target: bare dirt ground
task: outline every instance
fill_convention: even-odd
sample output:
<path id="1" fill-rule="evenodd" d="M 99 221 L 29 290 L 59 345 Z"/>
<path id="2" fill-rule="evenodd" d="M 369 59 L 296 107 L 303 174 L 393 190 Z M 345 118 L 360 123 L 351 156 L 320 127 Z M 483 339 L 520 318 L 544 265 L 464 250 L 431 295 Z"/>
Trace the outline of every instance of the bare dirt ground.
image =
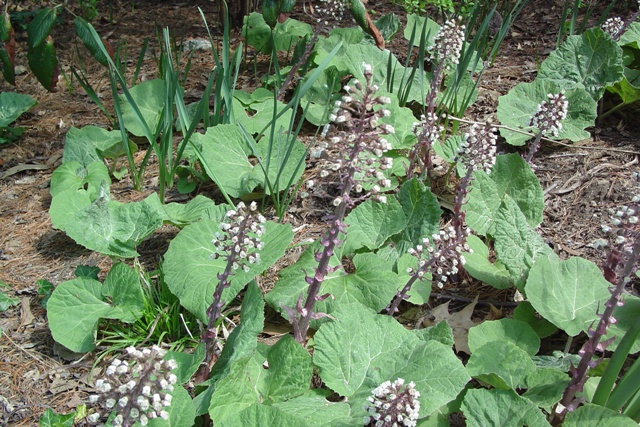
<path id="1" fill-rule="evenodd" d="M 89 372 L 95 357 L 91 354 L 73 365 L 61 357 L 50 335 L 36 282 L 45 279 L 55 284 L 71 279 L 77 265 L 94 265 L 107 272 L 111 264 L 109 258 L 82 248 L 63 233 L 52 228 L 48 213 L 51 200 L 48 187 L 52 171 L 60 164 L 65 134 L 73 126 L 94 125 L 108 127 L 108 122 L 74 79 L 69 88 L 62 78 L 53 94 L 46 92 L 29 72 L 17 76 L 17 89 L 0 81 L 0 90 L 27 93 L 38 100 L 38 105 L 19 119 L 16 125 L 27 129 L 18 143 L 0 147 L 0 281 L 10 285 L 9 294 L 20 298 L 20 304 L 0 314 L 0 425 L 34 426 L 47 407 L 63 414 L 82 404 L 91 388 Z M 592 243 L 603 236 L 600 229 L 608 210 L 630 200 L 631 172 L 639 170 L 640 126 L 636 112 L 629 109 L 591 129 L 592 139 L 569 145 L 545 144 L 536 158 L 537 171 L 546 195 L 545 220 L 538 230 L 561 257 L 583 256 L 601 265 L 605 255 L 592 247 Z M 485 73 L 481 86 L 480 98 L 468 114 L 475 119 L 495 118 L 497 99 L 517 83 L 535 79 L 536 68 L 554 47 L 561 9 L 546 0 L 534 0 L 529 3 L 506 39 L 493 67 Z M 156 29 L 167 26 L 178 39 L 206 37 L 206 31 L 196 6 L 201 6 L 215 32 L 218 28 L 216 6 L 211 1 L 177 2 L 141 1 L 101 2 L 99 17 L 94 23 L 98 32 L 114 46 L 125 41 L 134 64 L 144 38 L 149 38 L 152 49 L 157 45 Z M 62 72 L 70 77 L 70 66 L 78 67 L 79 55 L 83 58 L 90 79 L 107 106 L 111 97 L 105 70 L 91 59 L 74 35 L 72 17 L 67 14 L 53 32 Z M 186 92 L 195 96 L 203 89 L 213 64 L 210 52 L 195 52 Z M 168 241 L 178 230 L 168 228 L 160 231 L 140 248 L 143 262 L 151 263 L 167 249 Z M 393 10 L 405 22 L 405 14 L 401 7 L 386 2 L 370 4 L 378 17 Z M 509 296 L 476 288 L 456 295 L 473 298 L 479 291 L 481 299 L 504 300 Z M 140 199 L 141 195 L 128 191 L 126 180 L 114 188 L 114 196 L 122 201 Z M 295 205 L 295 226 L 308 220 L 311 231 L 318 217 Z M 155 78 L 157 68 L 153 56 L 149 54 L 142 69 L 141 79 Z M 241 77 L 239 87 L 244 90 L 257 87 L 252 65 Z M 26 64 L 24 32 L 18 34 L 18 64 Z M 406 42 L 398 41 L 387 47 L 399 56 L 406 55 Z M 239 32 L 233 32 L 233 43 L 240 42 Z M 310 21 L 309 17 L 299 13 L 294 18 Z"/>

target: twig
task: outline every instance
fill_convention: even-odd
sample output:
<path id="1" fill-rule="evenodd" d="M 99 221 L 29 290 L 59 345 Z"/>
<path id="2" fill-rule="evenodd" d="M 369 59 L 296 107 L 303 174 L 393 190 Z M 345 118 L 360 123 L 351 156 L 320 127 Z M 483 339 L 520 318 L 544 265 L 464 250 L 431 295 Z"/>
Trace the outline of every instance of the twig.
<path id="1" fill-rule="evenodd" d="M 517 307 L 521 302 L 513 302 L 505 301 L 505 302 L 485 300 L 477 300 L 477 301 L 473 298 L 464 297 L 446 294 L 436 293 L 432 292 L 430 296 L 441 299 L 445 299 L 457 301 L 470 303 L 476 301 L 477 304 L 487 305 L 491 305 L 505 307 Z"/>

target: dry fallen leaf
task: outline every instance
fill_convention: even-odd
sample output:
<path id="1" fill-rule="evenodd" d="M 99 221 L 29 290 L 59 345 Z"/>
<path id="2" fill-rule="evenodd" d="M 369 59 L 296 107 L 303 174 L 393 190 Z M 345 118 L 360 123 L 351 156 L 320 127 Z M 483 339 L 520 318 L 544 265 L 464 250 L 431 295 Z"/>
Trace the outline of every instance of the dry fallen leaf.
<path id="1" fill-rule="evenodd" d="M 431 312 L 431 317 L 423 322 L 425 327 L 434 325 L 444 320 L 451 327 L 454 338 L 454 345 L 457 352 L 463 352 L 471 354 L 468 344 L 468 332 L 470 328 L 477 325 L 471 318 L 477 303 L 478 297 L 476 296 L 475 300 L 460 311 L 455 313 L 449 313 L 449 301 L 434 308 Z"/>

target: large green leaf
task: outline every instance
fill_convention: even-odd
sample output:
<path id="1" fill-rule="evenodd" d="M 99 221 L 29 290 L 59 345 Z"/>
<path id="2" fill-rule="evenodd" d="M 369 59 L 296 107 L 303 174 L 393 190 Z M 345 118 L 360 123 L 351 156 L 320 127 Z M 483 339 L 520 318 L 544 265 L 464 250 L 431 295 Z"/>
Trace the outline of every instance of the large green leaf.
<path id="1" fill-rule="evenodd" d="M 30 96 L 25 94 L 21 94 L 13 92 L 0 92 L 0 129 L 7 127 L 25 112 L 37 104 L 37 101 Z"/>
<path id="2" fill-rule="evenodd" d="M 49 91 L 53 91 L 58 81 L 58 60 L 55 51 L 54 43 L 50 35 L 45 41 L 35 46 L 28 46 L 27 56 L 29 67 L 43 87 Z"/>
<path id="3" fill-rule="evenodd" d="M 550 412 L 552 407 L 559 401 L 570 380 L 569 376 L 565 373 L 556 369 L 550 368 L 539 368 L 534 372 L 530 373 L 525 380 L 527 391 L 522 395 L 539 406 Z"/>
<path id="4" fill-rule="evenodd" d="M 490 174 L 480 171 L 474 173 L 474 180 L 467 202 L 463 208 L 466 212 L 467 225 L 476 232 L 482 235 L 494 233 L 496 215 L 501 208 L 501 203 L 507 198 L 515 202 L 516 206 L 531 227 L 535 227 L 542 222 L 542 212 L 544 207 L 543 192 L 539 181 L 527 163 L 516 153 L 497 156 L 495 164 Z"/>
<path id="5" fill-rule="evenodd" d="M 238 414 L 247 408 L 261 401 L 263 392 L 266 385 L 264 379 L 268 371 L 263 367 L 264 357 L 256 353 L 253 356 L 238 360 L 232 364 L 229 374 L 217 382 L 209 406 L 209 413 L 212 419 L 217 425 L 226 421 L 231 422 L 237 420 Z"/>
<path id="6" fill-rule="evenodd" d="M 217 251 L 211 241 L 214 235 L 219 229 L 219 225 L 223 218 L 223 212 L 218 219 L 210 220 L 203 220 L 187 226 L 173 239 L 165 256 L 164 269 L 166 282 L 170 289 L 180 300 L 181 304 L 204 322 L 207 320 L 206 310 L 213 300 L 213 294 L 218 282 L 217 274 L 223 272 L 227 262 L 222 258 L 216 259 L 210 257 Z M 290 226 L 269 222 L 265 224 L 266 231 L 262 239 L 265 245 L 261 253 L 261 264 L 250 264 L 248 273 L 238 269 L 231 279 L 231 286 L 224 290 L 222 298 L 225 303 L 230 302 L 241 289 L 254 277 L 267 269 L 283 255 L 293 236 Z"/>
<path id="7" fill-rule="evenodd" d="M 354 272 L 346 273 L 343 269 L 339 269 L 326 276 L 322 285 L 321 294 L 330 294 L 331 298 L 316 302 L 315 310 L 319 312 L 330 313 L 338 307 L 353 302 L 358 302 L 377 311 L 381 310 L 389 304 L 401 282 L 399 277 L 392 270 L 393 262 L 385 260 L 373 253 L 356 254 L 352 259 Z M 305 280 L 306 275 L 312 275 L 318 263 L 314 258 L 314 252 L 320 250 L 321 246 L 316 244 L 306 250 L 295 264 L 283 270 L 278 281 L 274 287 L 265 297 L 266 301 L 275 309 L 284 313 L 284 307 L 294 307 L 300 295 L 306 298 L 308 285 Z M 331 261 L 331 266 L 339 266 L 339 260 L 335 256 Z M 316 327 L 320 321 L 313 321 L 311 327 Z"/>
<path id="8" fill-rule="evenodd" d="M 380 315 L 356 303 L 343 306 L 331 314 L 336 320 L 322 325 L 315 336 L 314 362 L 320 371 L 320 376 L 327 386 L 341 395 L 348 397 L 352 408 L 352 418 L 360 420 L 367 414 L 363 407 L 372 390 L 386 380 L 393 381 L 398 378 L 403 378 L 407 383 L 413 381 L 420 394 L 420 417 L 425 417 L 455 398 L 468 381 L 469 377 L 461 363 L 450 348 L 436 341 L 422 341 L 389 316 Z"/>
<path id="9" fill-rule="evenodd" d="M 589 138 L 590 134 L 585 129 L 594 125 L 597 112 L 596 101 L 580 86 L 568 88 L 563 86 L 558 82 L 539 78 L 529 83 L 519 83 L 505 95 L 500 97 L 497 112 L 497 117 L 501 124 L 514 128 L 536 133 L 537 129 L 530 126 L 532 116 L 536 113 L 537 108 L 540 103 L 548 100 L 548 94 L 556 94 L 564 90 L 568 103 L 567 118 L 561 121 L 562 127 L 557 137 L 551 137 L 555 139 L 568 139 L 572 141 L 579 141 Z M 531 137 L 520 133 L 501 128 L 500 133 L 510 145 L 523 146 Z"/>
<path id="10" fill-rule="evenodd" d="M 536 368 L 530 356 L 512 340 L 495 340 L 486 342 L 479 347 L 475 347 L 466 367 L 470 375 L 499 389 L 514 389 L 522 388 L 525 384 L 525 378 L 530 374 L 536 370 Z M 476 338 L 477 344 L 481 344 Z"/>
<path id="11" fill-rule="evenodd" d="M 310 425 L 303 419 L 292 413 L 283 411 L 279 408 L 255 403 L 231 417 L 224 418 L 220 424 L 221 427 L 250 426 L 290 427 L 309 427 Z M 317 413 L 316 417 L 322 417 L 322 413 Z"/>
<path id="12" fill-rule="evenodd" d="M 111 182 L 109 173 L 103 162 L 94 162 L 84 166 L 76 160 L 64 163 L 54 171 L 51 178 L 50 189 L 50 194 L 54 197 L 63 191 L 71 189 L 76 190 L 83 188 L 88 190 L 90 194 L 96 195 L 103 182 L 110 186 Z"/>
<path id="13" fill-rule="evenodd" d="M 513 316 L 514 319 L 525 322 L 531 326 L 532 328 L 540 338 L 545 338 L 553 334 L 557 331 L 557 327 L 550 322 L 539 315 L 535 310 L 529 301 L 523 301 L 514 309 Z"/>
<path id="14" fill-rule="evenodd" d="M 584 331 L 594 322 L 599 320 L 598 310 L 610 295 L 608 290 L 609 284 L 603 276 L 599 268 L 593 262 L 580 258 L 571 258 L 567 260 L 552 260 L 542 256 L 533 266 L 529 273 L 525 289 L 529 300 L 533 306 L 544 318 L 548 320 L 571 336 L 575 336 Z"/>
<path id="15" fill-rule="evenodd" d="M 140 285 L 138 273 L 120 261 L 112 267 L 102 286 L 102 295 L 110 299 L 112 307 L 120 309 L 123 314 L 119 319 L 125 322 L 131 323 L 141 317 L 145 303 L 145 297 L 141 286 Z"/>
<path id="16" fill-rule="evenodd" d="M 608 408 L 598 405 L 586 403 L 574 411 L 568 413 L 563 423 L 563 427 L 637 427 L 637 423 L 632 419 Z"/>
<path id="17" fill-rule="evenodd" d="M 351 253 L 358 249 L 365 247 L 370 250 L 374 250 L 379 248 L 392 236 L 404 230 L 407 224 L 402 207 L 398 201 L 394 198 L 389 198 L 387 203 L 380 203 L 369 200 L 359 205 L 349 213 L 345 221 L 348 226 L 348 230 L 346 240 L 343 247 L 343 253 Z"/>
<path id="18" fill-rule="evenodd" d="M 254 12 L 245 18 L 245 21 L 242 34 L 246 37 L 248 44 L 252 46 L 258 51 L 262 53 L 268 54 L 272 52 L 272 47 L 275 46 L 276 51 L 291 51 L 299 41 L 307 35 L 312 35 L 312 30 L 310 25 L 290 18 L 282 23 L 277 23 L 273 31 L 265 21 L 262 15 Z M 271 40 L 273 36 L 273 46 Z"/>
<path id="19" fill-rule="evenodd" d="M 489 249 L 476 235 L 470 235 L 467 239 L 467 244 L 473 253 L 464 252 L 463 255 L 465 259 L 464 269 L 473 277 L 497 289 L 507 289 L 513 285 L 511 276 L 502 262 L 498 260 L 492 263 L 489 259 Z"/>
<path id="20" fill-rule="evenodd" d="M 400 253 L 404 253 L 408 246 L 414 247 L 422 242 L 423 238 L 431 238 L 432 235 L 438 232 L 440 217 L 442 212 L 436 197 L 422 182 L 416 179 L 412 179 L 403 183 L 397 196 L 403 211 L 406 218 L 406 226 L 398 242 Z"/>
<path id="21" fill-rule="evenodd" d="M 62 221 L 61 228 L 78 243 L 89 249 L 111 256 L 128 258 L 138 256 L 135 247 L 145 238 L 162 225 L 162 216 L 154 207 L 153 203 L 148 200 L 123 204 L 114 201 L 110 201 L 107 195 L 102 195 L 87 208 L 71 213 L 66 221 Z M 55 210 L 65 210 L 67 207 L 56 204 Z M 54 200 L 63 195 L 67 196 L 67 192 L 61 192 Z M 60 213 L 51 211 L 52 218 Z M 150 198 L 157 197 L 154 193 Z M 52 202 L 52 211 L 54 208 L 54 203 Z"/>
<path id="22" fill-rule="evenodd" d="M 82 189 L 69 189 L 59 193 L 52 199 L 49 211 L 53 227 L 60 230 L 65 230 L 68 222 L 72 221 L 79 213 L 89 209 L 96 195 L 92 194 L 90 195 L 89 191 Z"/>
<path id="23" fill-rule="evenodd" d="M 125 128 L 134 135 L 141 137 L 146 135 L 143 125 L 140 122 L 140 118 L 144 120 L 153 134 L 156 131 L 162 117 L 162 113 L 165 103 L 165 84 L 164 80 L 158 79 L 144 81 L 129 89 L 129 92 L 133 100 L 140 111 L 142 117 L 139 117 L 127 100 L 126 95 L 120 95 L 119 99 L 122 109 L 122 114 Z"/>
<path id="24" fill-rule="evenodd" d="M 86 166 L 91 162 L 103 162 L 103 157 L 100 152 L 105 151 L 122 142 L 122 136 L 120 131 L 116 130 L 111 131 L 98 127 L 89 125 L 81 128 L 71 127 L 65 137 L 65 142 L 63 154 L 63 162 L 77 161 Z"/>
<path id="25" fill-rule="evenodd" d="M 266 194 L 278 193 L 287 189 L 299 180 L 306 167 L 305 158 L 307 151 L 306 146 L 297 140 L 288 135 L 278 132 L 275 136 L 275 141 L 271 142 L 264 138 L 261 142 L 257 144 L 256 151 L 252 154 L 259 159 L 260 165 L 253 166 L 253 174 L 255 181 L 260 182 Z M 268 180 L 265 180 L 265 169 L 267 172 Z"/>
<path id="26" fill-rule="evenodd" d="M 285 104 L 279 101 L 274 102 L 272 92 L 258 89 L 254 92 L 266 92 L 269 98 L 254 101 L 247 105 L 242 104 L 236 97 L 233 101 L 234 116 L 239 124 L 244 128 L 246 132 L 253 135 L 258 134 L 266 128 L 267 137 L 275 114 L 279 114 L 283 109 L 287 108 Z M 276 138 L 283 132 L 289 129 L 292 112 L 290 108 L 285 113 L 276 120 L 274 129 Z"/>
<path id="27" fill-rule="evenodd" d="M 503 342 L 507 341 L 511 342 L 523 350 L 530 356 L 537 354 L 540 344 L 540 340 L 533 329 L 527 323 L 516 320 L 506 318 L 494 321 L 486 321 L 469 329 L 468 344 L 472 353 L 484 345 L 493 342 Z"/>
<path id="28" fill-rule="evenodd" d="M 613 39 L 599 28 L 595 27 L 586 31 L 581 35 L 569 36 L 561 47 L 551 53 L 547 59 L 541 64 L 537 79 L 551 80 L 557 83 L 564 89 L 568 90 L 577 87 L 585 89 L 595 101 L 599 100 L 607 87 L 613 85 L 623 77 L 622 60 L 622 50 Z"/>
<path id="29" fill-rule="evenodd" d="M 262 183 L 253 172 L 253 167 L 248 158 L 251 152 L 251 148 L 236 125 L 220 125 L 209 128 L 205 134 L 194 134 L 191 139 L 191 143 L 201 147 L 202 161 L 206 172 L 214 182 L 232 197 L 239 197 L 249 193 L 258 185 Z"/>
<path id="30" fill-rule="evenodd" d="M 118 319 L 125 322 L 133 322 L 139 317 L 144 307 L 144 302 L 141 296 L 142 291 L 137 274 L 124 264 L 116 264 L 108 274 L 104 286 L 97 281 L 86 277 L 81 277 L 62 283 L 56 287 L 47 304 L 47 313 L 49 325 L 54 339 L 59 343 L 71 350 L 77 352 L 88 352 L 95 348 L 95 341 L 100 318 Z M 115 290 L 122 295 L 115 295 L 111 303 L 105 298 L 112 295 Z"/>
<path id="31" fill-rule="evenodd" d="M 436 22 L 428 18 L 415 14 L 409 14 L 407 17 L 407 24 L 404 30 L 403 36 L 408 42 L 411 38 L 411 34 L 415 31 L 415 34 L 413 43 L 414 47 L 419 47 L 421 41 L 420 37 L 426 20 L 426 29 L 425 34 L 426 38 L 424 45 L 426 47 L 433 45 L 433 41 L 436 34 L 439 31 L 440 27 Z"/>
<path id="32" fill-rule="evenodd" d="M 636 49 L 640 49 L 640 22 L 632 22 L 625 31 L 620 38 L 618 42 L 619 46 L 627 46 L 627 45 Z"/>
<path id="33" fill-rule="evenodd" d="M 165 420 L 161 418 L 150 419 L 148 425 L 151 427 L 191 427 L 194 425 L 195 415 L 195 409 L 191 398 L 188 392 L 181 386 L 175 386 L 174 390 L 171 393 L 172 399 L 171 404 L 167 409 L 169 415 L 169 419 Z"/>
<path id="34" fill-rule="evenodd" d="M 640 70 L 624 67 L 624 76 L 621 81 L 612 86 L 608 87 L 608 90 L 619 95 L 623 103 L 628 104 L 640 100 Z"/>
<path id="35" fill-rule="evenodd" d="M 497 257 L 508 269 L 516 286 L 521 288 L 525 281 L 530 269 L 539 258 L 548 257 L 553 260 L 559 258 L 544 241 L 541 236 L 534 231 L 528 223 L 524 215 L 511 197 L 505 197 L 495 217 L 495 230 L 493 234 Z"/>
<path id="36" fill-rule="evenodd" d="M 149 201 L 153 203 L 157 211 L 162 215 L 163 221 L 178 226 L 184 226 L 204 218 L 208 218 L 210 212 L 214 211 L 222 207 L 216 206 L 214 201 L 200 194 L 185 204 L 179 203 L 172 203 L 162 204 L 159 198 L 150 199 Z"/>
<path id="37" fill-rule="evenodd" d="M 44 8 L 38 12 L 31 22 L 27 25 L 28 45 L 29 48 L 33 48 L 43 43 L 48 37 L 55 23 L 57 13 L 55 8 Z"/>
<path id="38" fill-rule="evenodd" d="M 330 392 L 320 389 L 313 389 L 300 396 L 283 402 L 277 402 L 271 405 L 287 413 L 302 419 L 307 427 L 332 427 L 348 423 L 350 419 L 350 406 L 345 402 L 333 402 L 326 400 Z"/>
<path id="39" fill-rule="evenodd" d="M 301 395 L 309 389 L 313 372 L 313 368 L 310 354 L 302 345 L 295 341 L 291 335 L 285 335 L 273 346 L 269 352 L 267 359 L 269 367 L 265 380 L 268 385 L 268 397 L 270 401 L 279 402 L 288 400 Z"/>
<path id="40" fill-rule="evenodd" d="M 461 409 L 466 419 L 466 425 L 470 427 L 485 427 L 489 426 L 512 427 L 532 426 L 539 427 L 550 426 L 536 404 L 518 395 L 514 390 L 486 389 L 481 388 L 468 390 L 463 400 Z"/>

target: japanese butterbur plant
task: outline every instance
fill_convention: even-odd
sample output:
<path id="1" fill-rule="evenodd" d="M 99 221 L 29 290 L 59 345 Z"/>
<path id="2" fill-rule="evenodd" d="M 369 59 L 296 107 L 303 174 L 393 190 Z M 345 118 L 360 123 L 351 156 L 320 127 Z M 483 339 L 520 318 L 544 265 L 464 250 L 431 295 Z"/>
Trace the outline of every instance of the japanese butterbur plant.
<path id="1" fill-rule="evenodd" d="M 390 182 L 383 173 L 392 167 L 392 159 L 383 155 L 391 148 L 390 143 L 381 136 L 395 132 L 391 125 L 380 123 L 380 119 L 391 114 L 384 108 L 373 108 L 388 104 L 390 99 L 376 94 L 379 88 L 372 84 L 373 72 L 371 65 L 363 64 L 365 83 L 354 81 L 353 86 L 344 86 L 346 95 L 336 102 L 336 108 L 329 118 L 339 129 L 327 127 L 324 134 L 331 130 L 332 136 L 325 142 L 320 144 L 327 152 L 330 157 L 321 173 L 321 177 L 325 178 L 335 172 L 337 176 L 339 195 L 332 201 L 337 211 L 326 219 L 330 226 L 329 231 L 320 239 L 323 250 L 314 254 L 318 265 L 313 275 L 305 278 L 309 285 L 306 300 L 301 294 L 294 309 L 290 307 L 286 309 L 294 328 L 294 335 L 297 342 L 304 343 L 311 320 L 319 318 L 326 314 L 314 312 L 315 302 L 329 297 L 329 295 L 320 295 L 320 289 L 326 275 L 333 271 L 329 264 L 335 248 L 341 243 L 340 234 L 347 230 L 343 221 L 347 210 L 352 208 L 357 204 L 370 198 L 384 204 L 387 198 L 383 193 L 383 189 L 390 186 Z M 370 190 L 364 189 L 371 184 Z"/>
<path id="2" fill-rule="evenodd" d="M 638 223 L 638 218 L 640 211 L 640 192 L 637 188 L 631 204 L 623 206 L 616 210 L 611 211 L 611 225 L 604 224 L 602 229 L 613 237 L 613 244 L 609 250 L 604 268 L 604 276 L 612 285 L 609 290 L 612 296 L 606 301 L 604 311 L 599 314 L 600 319 L 594 329 L 591 325 L 588 330 L 589 338 L 580 351 L 581 359 L 577 367 L 571 368 L 571 381 L 565 390 L 561 399 L 554 409 L 552 424 L 557 425 L 561 424 L 568 412 L 575 411 L 582 402 L 582 398 L 576 397 L 577 393 L 581 392 L 588 377 L 588 371 L 594 368 L 601 362 L 603 357 L 594 359 L 595 353 L 602 353 L 611 343 L 614 339 L 602 340 L 611 325 L 617 323 L 614 313 L 615 309 L 625 303 L 622 297 L 640 258 L 640 227 Z M 637 185 L 640 184 L 640 174 L 636 171 L 633 175 Z"/>
<path id="3" fill-rule="evenodd" d="M 443 288 L 445 283 L 452 277 L 456 275 L 465 262 L 462 252 L 472 252 L 465 242 L 470 233 L 465 224 L 465 214 L 462 210 L 469 192 L 475 171 L 481 170 L 488 174 L 495 163 L 497 134 L 494 127 L 487 123 L 482 126 L 475 124 L 471 127 L 459 149 L 456 161 L 462 163 L 466 168 L 466 172 L 457 186 L 453 212 L 452 225 L 429 238 L 424 238 L 421 245 L 409 249 L 408 253 L 418 259 L 417 268 L 411 267 L 406 270 L 412 276 L 398 293 L 387 309 L 387 313 L 392 314 L 396 313 L 401 300 L 406 299 L 411 288 L 416 281 L 424 281 L 431 275 L 434 284 L 439 288 Z"/>
<path id="4" fill-rule="evenodd" d="M 370 416 L 365 418 L 365 424 L 369 426 L 382 427 L 391 427 L 398 426 L 415 427 L 420 408 L 420 404 L 418 400 L 420 394 L 415 388 L 415 383 L 411 382 L 405 386 L 405 380 L 401 378 L 397 378 L 393 383 L 386 381 L 372 391 L 372 396 L 367 398 L 366 408 Z"/>
<path id="5" fill-rule="evenodd" d="M 434 66 L 433 74 L 425 102 L 425 113 L 421 117 L 421 121 L 413 128 L 418 140 L 410 151 L 409 156 L 410 165 L 408 171 L 408 178 L 412 177 L 416 170 L 420 169 L 421 173 L 428 173 L 432 168 L 431 152 L 433 144 L 438 140 L 440 135 L 444 129 L 438 122 L 436 99 L 446 73 L 453 71 L 460 59 L 461 52 L 465 39 L 465 26 L 460 24 L 460 20 L 450 19 L 445 22 L 434 37 L 434 44 L 428 48 Z"/>
<path id="6" fill-rule="evenodd" d="M 217 251 L 210 255 L 211 259 L 225 258 L 226 266 L 223 272 L 217 275 L 218 283 L 215 289 L 213 301 L 207 310 L 208 324 L 206 329 L 201 338 L 205 346 L 205 358 L 196 376 L 198 382 L 204 381 L 208 376 L 214 362 L 215 350 L 215 342 L 217 335 L 215 324 L 220 317 L 223 305 L 222 296 L 223 291 L 230 286 L 230 279 L 236 270 L 241 269 L 248 272 L 250 264 L 260 264 L 260 251 L 264 246 L 261 237 L 264 233 L 264 224 L 266 220 L 258 210 L 256 202 L 252 202 L 248 208 L 241 201 L 235 209 L 229 210 L 225 216 L 225 221 L 220 224 L 220 231 L 215 233 L 212 242 Z"/>
<path id="7" fill-rule="evenodd" d="M 169 417 L 167 410 L 172 400 L 172 392 L 177 381 L 177 376 L 170 372 L 178 366 L 174 359 L 165 360 L 166 351 L 157 346 L 141 350 L 131 347 L 127 348 L 127 355 L 121 359 L 115 358 L 107 368 L 105 372 L 105 377 L 96 380 L 95 387 L 98 393 L 89 396 L 89 403 L 97 405 L 99 409 L 88 416 L 87 420 L 93 425 L 119 426 L 128 427 L 138 422 L 143 426 L 147 425 L 150 419 L 160 418 L 168 421 Z"/>
<path id="8" fill-rule="evenodd" d="M 531 119 L 530 126 L 536 127 L 538 131 L 534 139 L 530 144 L 528 153 L 524 159 L 531 165 L 533 157 L 539 149 L 541 145 L 541 140 L 543 136 L 558 136 L 562 128 L 562 120 L 566 119 L 569 105 L 563 90 L 560 94 L 548 94 L 548 99 L 540 103 Z"/>

